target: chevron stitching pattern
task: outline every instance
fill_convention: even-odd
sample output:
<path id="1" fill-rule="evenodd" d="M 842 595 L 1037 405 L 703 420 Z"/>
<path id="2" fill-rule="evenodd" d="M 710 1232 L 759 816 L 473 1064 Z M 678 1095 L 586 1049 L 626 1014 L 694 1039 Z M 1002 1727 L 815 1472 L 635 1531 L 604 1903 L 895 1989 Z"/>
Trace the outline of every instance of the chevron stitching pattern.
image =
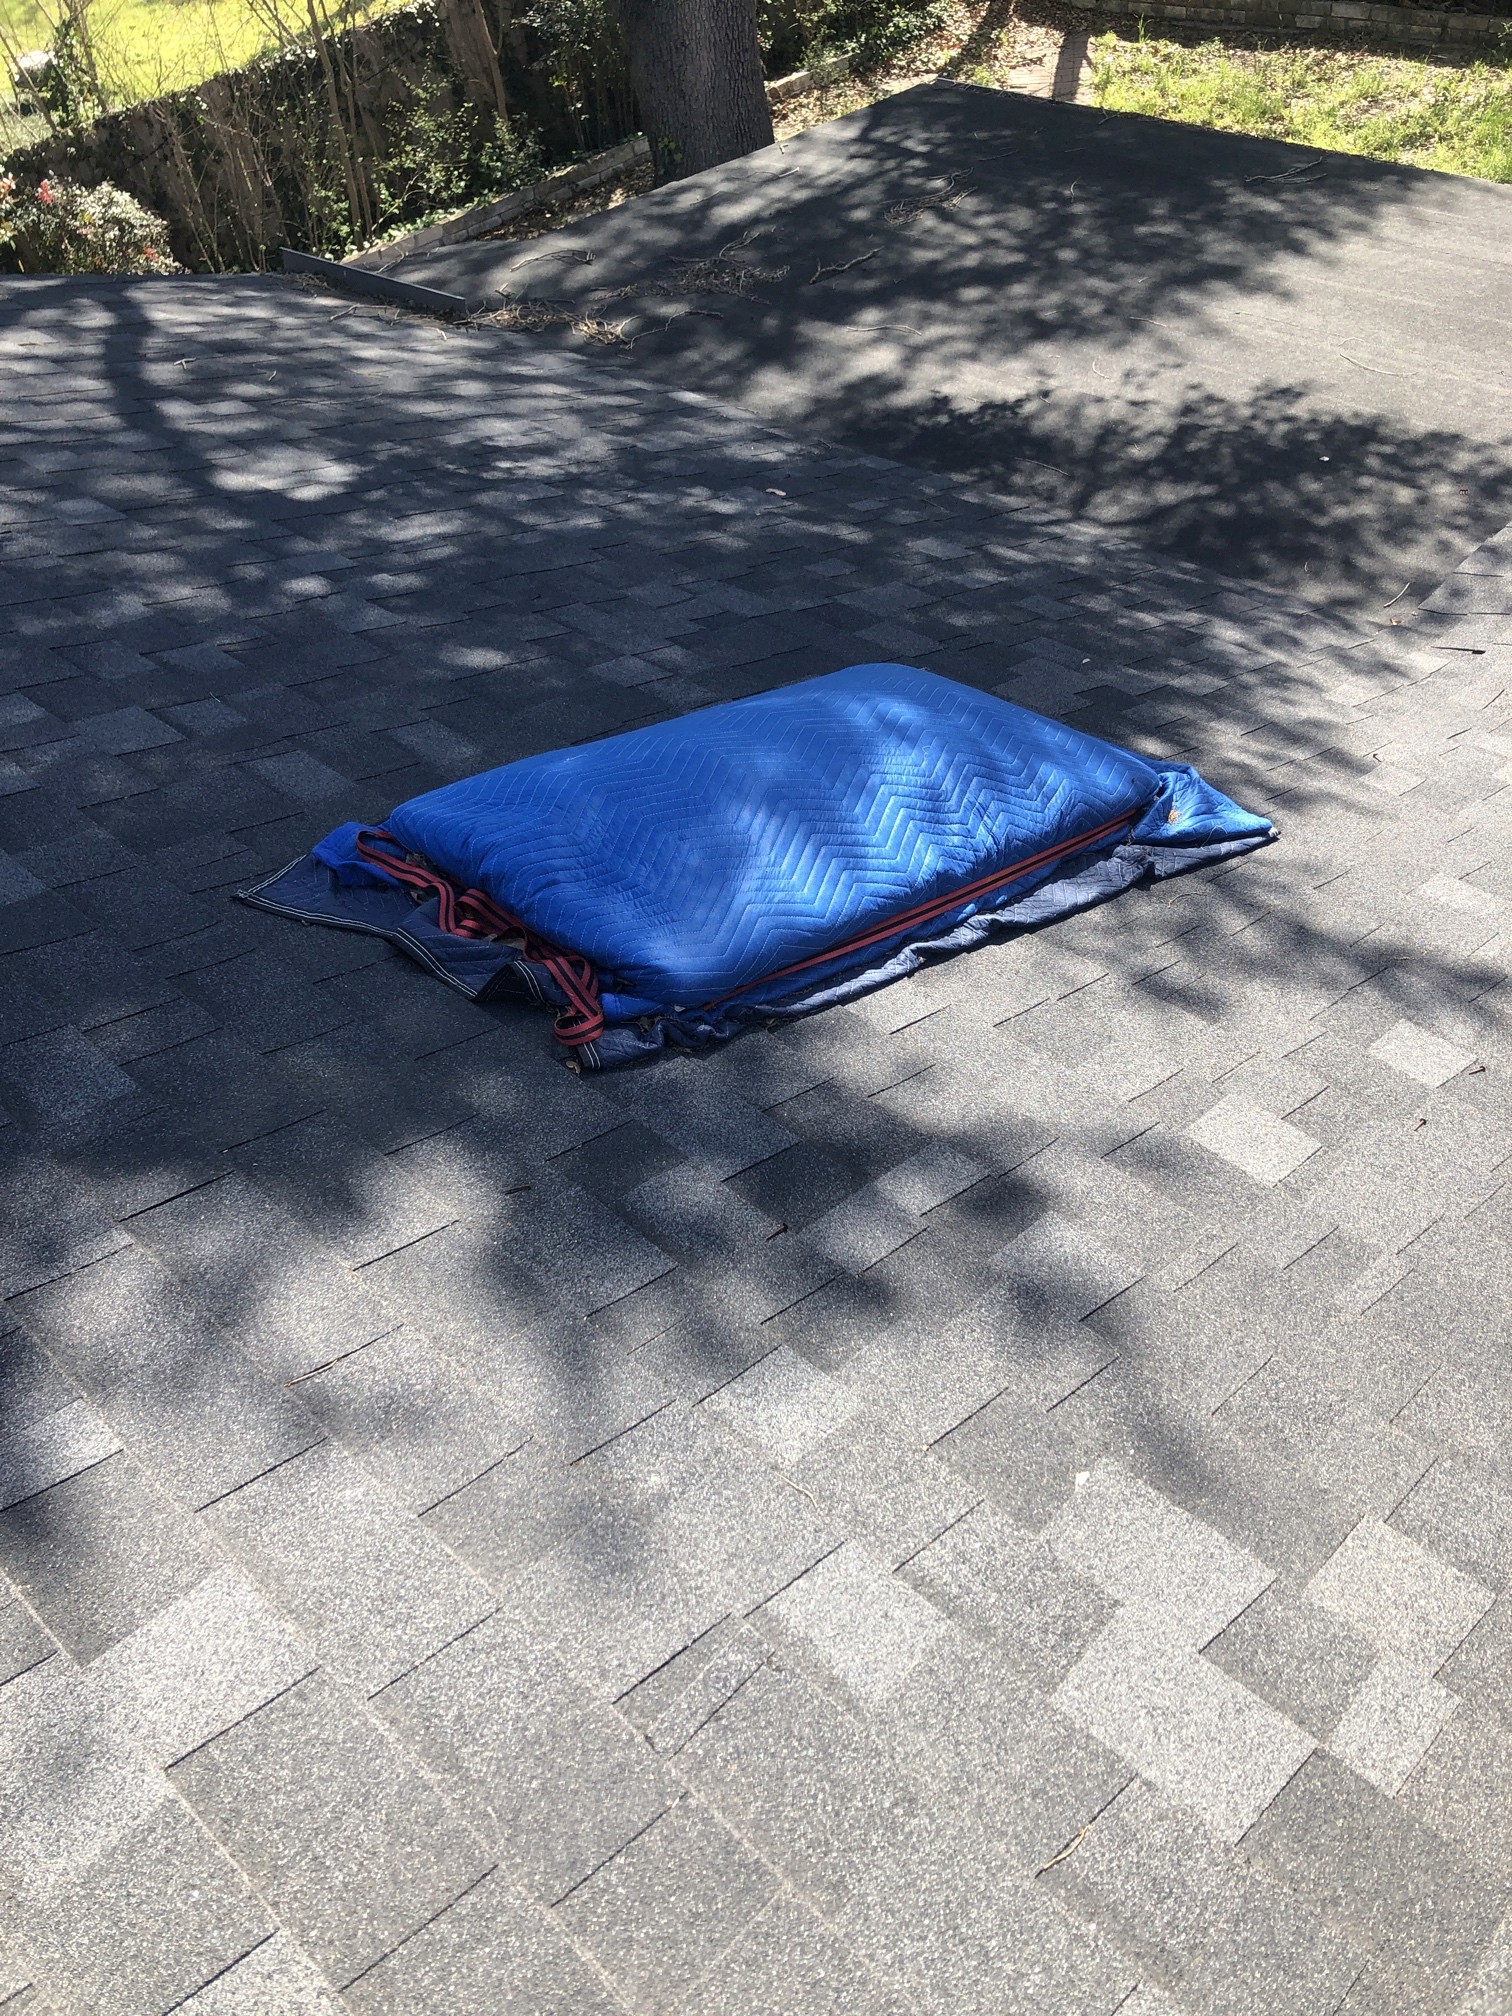
<path id="1" fill-rule="evenodd" d="M 389 830 L 465 886 L 479 887 L 549 940 L 585 954 L 619 991 L 667 1005 L 723 996 L 1045 847 L 1149 804 L 1159 787 L 1158 773 L 1139 757 L 1005 701 L 909 666 L 868 664 L 587 745 L 528 758 L 409 800 L 389 817 Z"/>

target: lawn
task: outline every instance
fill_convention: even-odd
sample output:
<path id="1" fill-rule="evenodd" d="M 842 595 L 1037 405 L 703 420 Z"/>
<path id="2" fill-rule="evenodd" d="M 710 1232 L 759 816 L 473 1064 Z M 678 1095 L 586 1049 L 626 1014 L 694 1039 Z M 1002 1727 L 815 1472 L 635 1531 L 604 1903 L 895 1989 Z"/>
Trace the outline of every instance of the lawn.
<path id="1" fill-rule="evenodd" d="M 1387 55 L 1349 49 L 1281 46 L 1258 49 L 1211 40 L 1195 46 L 1151 37 L 1128 39 L 1111 32 L 1094 36 L 1081 97 L 1109 110 L 1135 112 L 1512 183 L 1512 46 L 1504 57 L 1478 61 Z M 1052 65 L 1067 25 L 1088 18 L 1036 0 L 945 0 L 936 32 L 871 75 L 853 77 L 781 108 L 779 138 L 817 120 L 840 116 L 884 94 L 935 74 L 996 88 L 1030 85 L 1031 67 Z"/>
<path id="2" fill-rule="evenodd" d="M 263 50 L 308 33 L 308 14 L 285 0 L 94 0 L 87 15 L 102 83 L 112 104 L 130 103 L 187 86 L 244 63 Z M 23 50 L 50 47 L 54 36 L 53 19 L 62 9 L 32 0 L 0 0 L 0 45 Z M 327 0 L 321 11 L 339 25 L 379 10 L 384 0 L 344 8 Z"/>
<path id="3" fill-rule="evenodd" d="M 1154 38 L 1126 40 L 1109 33 L 1092 42 L 1091 101 L 1108 110 L 1133 112 L 1512 183 L 1512 63 L 1505 61 L 1454 62 L 1319 48 L 1243 49 L 1212 40 L 1193 47 Z"/>
<path id="4" fill-rule="evenodd" d="M 1462 62 L 1290 46 L 1256 49 L 1210 41 L 1197 45 L 1105 33 L 1092 40 L 1090 78 L 1081 95 L 1109 110 L 1132 111 L 1512 183 L 1512 51 L 1503 59 Z M 88 16 L 101 77 L 111 103 L 124 103 L 190 85 L 308 31 L 304 0 L 93 0 Z M 998 87 L 1029 84 L 1032 67 L 1053 64 L 1066 21 L 1064 10 L 1015 0 L 939 0 L 933 32 L 868 75 L 853 76 L 782 107 L 778 120 L 779 138 L 932 75 Z M 0 50 L 48 46 L 58 0 L 0 0 Z M 375 13 L 391 0 L 323 0 L 321 10 L 337 25 Z"/>
<path id="5" fill-rule="evenodd" d="M 88 0 L 89 29 L 103 86 L 111 104 L 126 104 L 190 85 L 249 60 L 261 51 L 309 35 L 306 0 Z M 778 123 L 785 129 L 840 115 L 886 90 L 941 73 L 983 84 L 1004 84 L 1013 62 L 1052 55 L 1060 40 L 1056 30 L 1022 21 L 1013 0 L 935 0 L 936 29 L 868 75 L 811 95 Z M 64 0 L 0 0 L 0 54 L 50 47 Z M 394 0 L 316 0 L 336 28 L 380 11 Z"/>

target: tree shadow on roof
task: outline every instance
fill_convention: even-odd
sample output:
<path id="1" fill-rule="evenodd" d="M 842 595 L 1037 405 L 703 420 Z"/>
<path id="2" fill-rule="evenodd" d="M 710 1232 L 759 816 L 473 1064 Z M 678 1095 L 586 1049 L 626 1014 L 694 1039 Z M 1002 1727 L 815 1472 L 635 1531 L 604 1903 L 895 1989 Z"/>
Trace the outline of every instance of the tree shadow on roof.
<path id="1" fill-rule="evenodd" d="M 708 1429 L 704 1400 L 784 1340 L 832 1378 L 896 1348 L 942 1378 L 970 1309 L 989 1302 L 977 1407 L 1036 1378 L 1050 1405 L 1066 1339 L 1093 1309 L 1065 1313 L 1065 1258 L 1053 1241 L 998 1257 L 1026 1227 L 1081 1211 L 1066 1160 L 1145 1209 L 1158 1182 L 1109 1160 L 1136 1135 L 1159 1134 L 1190 1175 L 1202 1158 L 1156 1090 L 1109 1099 L 1111 1130 L 1084 1119 L 1104 1053 L 1124 1053 L 1117 1021 L 1065 1070 L 1016 1031 L 1015 976 L 1070 948 L 1140 1011 L 1196 1040 L 1245 998 L 1330 1010 L 1411 966 L 1414 1014 L 1493 1030 L 1502 971 L 1475 951 L 1329 911 L 1301 848 L 1112 907 L 1095 923 L 958 960 L 896 993 L 896 1023 L 843 1013 L 619 1080 L 579 1084 L 550 1060 L 543 1017 L 468 1009 L 386 949 L 232 908 L 231 893 L 335 824 L 492 762 L 706 702 L 721 670 L 759 686 L 878 651 L 866 595 L 913 580 L 945 622 L 967 593 L 990 605 L 986 628 L 939 642 L 942 667 L 1128 738 L 1175 739 L 1243 797 L 1372 829 L 1380 805 L 1335 682 L 1389 703 L 1422 674 L 1384 641 L 1082 529 L 850 462 L 482 332 L 460 340 L 259 282 L 221 292 L 172 285 L 0 293 L 49 375 L 16 417 L 32 492 L 11 548 L 26 589 L 7 684 L 51 726 L 13 753 L 36 787 L 0 802 L 0 842 L 52 878 L 0 972 L 24 979 L 54 943 L 164 998 L 97 1020 L 66 995 L 35 989 L 36 1038 L 70 1029 L 146 1096 L 50 1124 L 47 1079 L 9 1101 L 45 1206 L 9 1227 L 20 1248 L 14 1314 L 128 1448 L 189 1513 L 269 1466 L 234 1447 L 216 1479 L 193 1460 L 238 1380 L 274 1393 L 393 1492 L 405 1441 L 434 1448 L 435 1383 L 365 1376 L 362 1357 L 405 1329 L 459 1392 L 517 1411 L 559 1480 L 599 1459 L 622 1529 L 650 1531 L 688 1476 L 630 1438 Z M 748 1251 L 655 1238 L 640 1189 L 670 1168 L 716 1213 L 728 1184 L 805 1139 L 835 1166 L 848 1198 L 908 1153 L 946 1147 L 985 1172 L 875 1266 L 843 1266 L 799 1225 L 748 1229 Z M 1210 1491 L 1201 1419 L 1153 1395 L 1137 1449 L 1111 1414 L 1098 1445 Z M 873 1383 L 864 1389 L 900 1464 L 957 1427 Z M 417 1483 L 403 1506 L 425 1517 L 516 1457 L 474 1460 L 466 1443 L 433 1505 Z M 156 1289 L 117 1334 L 102 1323 L 121 1252 Z M 524 1505 L 500 1593 L 565 1531 Z M 1249 1192 L 1181 1205 L 1246 1234 Z M 1281 407 L 1254 415 L 1249 468 L 1293 422 Z M 649 643 L 633 626 L 685 601 L 699 610 Z M 1329 1333 L 1348 1318 L 1297 1303 L 1295 1336 Z M 728 1462 L 783 1468 L 758 1442 L 730 1439 Z M 1046 978 L 1035 1007 L 1088 984 L 1081 969 Z M 62 414 L 48 409 L 60 353 L 75 359 Z M 604 1498 L 566 1490 L 580 1523 L 603 1516 Z M 885 1149 L 865 1145 L 878 1112 L 894 1116 Z M 318 1411 L 312 1387 L 358 1395 Z M 119 519 L 68 512 L 91 496 Z M 1117 1212 L 1094 1237 L 1118 1250 Z"/>
<path id="2" fill-rule="evenodd" d="M 1194 392 L 1173 404 L 1129 389 L 1120 400 L 1069 396 L 1050 390 L 961 409 L 942 393 L 925 407 L 888 411 L 881 385 L 869 415 L 844 429 L 856 445 L 1029 497 L 1235 579 L 1262 582 L 1367 615 L 1390 604 L 1406 615 L 1483 536 L 1488 517 L 1498 525 L 1512 516 L 1512 458 L 1449 430 L 1412 431 L 1378 415 L 1322 413 L 1304 387 L 1270 386 L 1245 401 Z"/>
<path id="3" fill-rule="evenodd" d="M 1227 572 L 1353 603 L 1441 573 L 1507 518 L 1512 452 L 1498 367 L 1503 281 L 1485 251 L 1512 227 L 1512 195 L 1497 186 L 1191 127 L 943 84 L 922 87 L 800 136 L 784 150 L 730 165 L 528 244 L 458 246 L 404 262 L 403 273 L 484 297 L 541 295 L 623 327 L 624 348 L 582 344 L 593 355 L 748 406 L 784 426 L 1016 490 L 1065 472 L 1056 500 Z M 536 340 L 581 344 L 558 326 Z"/>

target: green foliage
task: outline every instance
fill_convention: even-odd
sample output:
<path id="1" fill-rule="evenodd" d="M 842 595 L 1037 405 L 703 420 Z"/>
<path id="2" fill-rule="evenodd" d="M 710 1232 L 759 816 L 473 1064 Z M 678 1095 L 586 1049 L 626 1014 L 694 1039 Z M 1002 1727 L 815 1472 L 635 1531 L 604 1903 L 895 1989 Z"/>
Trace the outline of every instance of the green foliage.
<path id="1" fill-rule="evenodd" d="M 1109 33 L 1092 43 L 1094 101 L 1107 109 L 1136 112 L 1512 183 L 1512 65 L 1503 60 L 1451 64 L 1412 58 L 1294 47 L 1254 51 L 1229 49 L 1215 40 L 1195 47 L 1147 38 L 1126 42 Z"/>
<path id="2" fill-rule="evenodd" d="M 167 225 L 123 191 L 107 182 L 91 189 L 65 180 L 43 180 L 28 188 L 0 174 L 0 266 L 27 273 L 144 275 L 173 273 L 179 270 L 169 253 Z"/>
<path id="3" fill-rule="evenodd" d="M 124 105 L 176 91 L 243 65 L 282 41 L 307 34 L 307 15 L 300 0 L 93 0 L 90 11 L 104 95 L 112 105 Z M 575 109 L 578 146 L 605 144 L 604 136 L 627 127 L 629 98 L 624 46 L 612 0 L 523 0 L 516 18 L 537 43 L 542 69 Z M 762 44 L 771 76 L 797 69 L 813 55 L 847 50 L 864 66 L 884 60 L 938 26 L 946 11 L 942 0 L 757 0 Z M 8 33 L 17 46 L 55 46 L 54 0 L 0 0 Z M 342 26 L 383 13 L 392 0 L 327 0 Z M 55 113 L 65 125 L 89 116 L 77 87 L 94 88 L 88 76 L 65 88 L 73 93 L 68 109 Z"/>
<path id="4" fill-rule="evenodd" d="M 537 0 L 523 19 L 539 33 L 547 53 L 548 67 L 577 70 L 586 65 L 604 69 L 624 61 L 624 45 L 612 0 Z"/>
<path id="5" fill-rule="evenodd" d="M 586 149 L 603 141 L 604 136 L 630 130 L 632 119 L 627 53 L 612 0 L 536 0 L 522 22 L 539 40 L 539 66 L 554 87 L 562 94 L 578 147 Z"/>
<path id="6" fill-rule="evenodd" d="M 22 185 L 117 185 L 167 223 L 174 257 L 198 272 L 266 267 L 281 243 L 338 256 L 521 186 L 578 154 L 614 144 L 635 130 L 626 56 L 612 0 L 524 0 L 320 0 L 312 22 L 304 0 L 168 0 L 187 20 L 214 17 L 218 37 L 239 19 L 277 33 L 276 44 L 250 62 L 196 71 L 203 81 L 46 133 L 0 126 L 8 170 Z M 769 70 L 789 70 L 827 45 L 874 53 L 914 34 L 935 14 L 940 0 L 761 0 Z M 162 0 L 100 0 L 99 39 L 85 49 L 100 58 L 110 99 L 118 99 L 117 46 L 106 39 L 126 18 L 151 23 Z M 49 0 L 82 13 L 92 0 Z M 0 0 L 0 7 L 25 9 L 32 0 Z"/>
<path id="7" fill-rule="evenodd" d="M 768 75 L 786 74 L 819 55 L 847 52 L 864 65 L 883 62 L 911 43 L 936 30 L 946 15 L 944 0 L 757 0 L 758 30 Z M 536 0 L 524 21 L 540 34 L 554 80 L 581 93 L 586 78 L 609 78 L 625 68 L 624 47 L 613 0 Z"/>
<path id="8" fill-rule="evenodd" d="M 35 74 L 35 94 L 58 125 L 73 126 L 84 124 L 105 110 L 84 11 L 76 8 L 63 15 L 56 28 L 49 53 L 50 60 Z"/>
<path id="9" fill-rule="evenodd" d="M 943 0 L 758 0 L 758 22 L 770 76 L 800 68 L 817 55 L 847 52 L 863 68 L 883 62 L 939 27 L 946 13 Z"/>
<path id="10" fill-rule="evenodd" d="M 411 226 L 425 216 L 444 214 L 532 183 L 545 172 L 538 138 L 505 125 L 492 110 L 467 102 L 452 104 L 434 87 L 417 95 L 410 103 L 393 108 L 384 121 L 384 146 L 372 172 L 381 228 L 401 219 Z"/>
<path id="11" fill-rule="evenodd" d="M 184 88 L 252 59 L 280 40 L 275 8 L 261 0 L 111 0 L 91 8 L 91 37 L 104 96 L 111 105 L 128 104 Z M 0 0 L 0 15 L 17 47 L 57 47 L 52 19 L 56 0 Z M 66 110 L 58 115 L 64 124 L 78 123 L 76 115 Z"/>

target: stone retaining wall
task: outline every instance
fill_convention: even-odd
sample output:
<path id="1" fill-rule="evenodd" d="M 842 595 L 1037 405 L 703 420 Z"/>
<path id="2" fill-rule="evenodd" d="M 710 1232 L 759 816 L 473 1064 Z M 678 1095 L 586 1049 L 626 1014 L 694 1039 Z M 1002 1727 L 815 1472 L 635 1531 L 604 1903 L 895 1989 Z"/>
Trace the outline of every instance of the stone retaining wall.
<path id="1" fill-rule="evenodd" d="M 1304 38 L 1322 36 L 1332 40 L 1361 40 L 1405 45 L 1489 50 L 1504 46 L 1512 54 L 1512 17 L 1380 4 L 1365 0 L 1296 0 L 1296 5 L 1276 0 L 1082 0 L 1092 11 L 1112 19 L 1278 33 Z"/>
<path id="2" fill-rule="evenodd" d="M 522 214 L 556 208 L 580 194 L 614 180 L 650 155 L 646 138 L 638 135 L 628 141 L 560 171 L 542 181 L 419 230 L 389 240 L 349 256 L 342 264 L 380 270 L 402 257 L 441 246 L 482 238 Z"/>
<path id="3" fill-rule="evenodd" d="M 466 242 L 487 236 L 515 218 L 533 212 L 551 211 L 578 195 L 615 180 L 650 155 L 645 136 L 638 136 L 561 170 L 541 182 L 349 256 L 342 264 L 380 271 L 402 258 L 444 245 Z M 849 75 L 850 60 L 843 55 L 767 83 L 768 100 L 775 105 Z"/>

